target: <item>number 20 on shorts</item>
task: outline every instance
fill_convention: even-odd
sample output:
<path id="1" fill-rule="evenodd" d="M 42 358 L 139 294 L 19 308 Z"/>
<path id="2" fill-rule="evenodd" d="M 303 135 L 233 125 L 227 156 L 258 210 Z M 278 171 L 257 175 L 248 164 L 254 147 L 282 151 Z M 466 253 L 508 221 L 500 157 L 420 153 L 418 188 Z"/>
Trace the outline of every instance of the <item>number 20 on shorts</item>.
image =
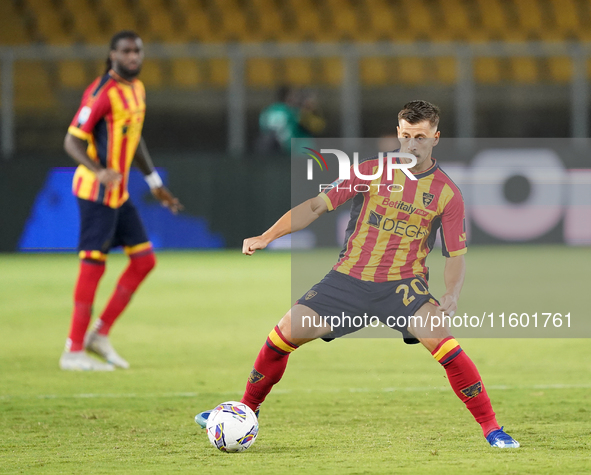
<path id="1" fill-rule="evenodd" d="M 425 287 L 423 283 L 418 279 L 414 279 L 410 282 L 410 286 L 406 284 L 400 284 L 396 289 L 396 293 L 400 293 L 403 292 L 403 302 L 405 306 L 407 306 L 416 299 L 415 295 L 409 295 L 410 288 L 418 295 L 426 295 L 430 293 Z"/>

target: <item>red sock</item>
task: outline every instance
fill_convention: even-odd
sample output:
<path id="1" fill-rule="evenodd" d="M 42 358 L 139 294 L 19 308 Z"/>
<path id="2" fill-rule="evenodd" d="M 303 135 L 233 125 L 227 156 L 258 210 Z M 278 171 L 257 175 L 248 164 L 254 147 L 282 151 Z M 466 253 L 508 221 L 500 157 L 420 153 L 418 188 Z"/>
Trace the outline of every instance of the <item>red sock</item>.
<path id="1" fill-rule="evenodd" d="M 288 341 L 282 334 L 277 325 L 269 335 L 256 360 L 252 371 L 248 379 L 245 393 L 241 401 L 248 406 L 254 411 L 258 409 L 275 384 L 279 382 L 285 370 L 288 360 L 289 354 L 299 347 Z"/>
<path id="2" fill-rule="evenodd" d="M 493 430 L 499 429 L 491 403 L 475 364 L 463 351 L 459 344 L 452 336 L 441 342 L 432 353 L 436 360 L 445 368 L 449 382 L 456 395 L 462 400 L 475 419 L 481 426 L 485 437 Z"/>
<path id="3" fill-rule="evenodd" d="M 115 321 L 122 313 L 129 303 L 133 294 L 147 275 L 154 267 L 156 263 L 155 256 L 151 248 L 148 253 L 144 252 L 140 254 L 130 256 L 130 261 L 128 266 L 121 276 L 115 290 L 110 299 L 100 318 L 96 323 L 95 328 L 100 335 L 108 335 L 110 329 Z"/>
<path id="4" fill-rule="evenodd" d="M 83 342 L 86 331 L 90 322 L 95 294 L 99 282 L 105 270 L 105 262 L 103 261 L 88 259 L 84 259 L 80 261 L 80 268 L 74 294 L 74 307 L 67 346 L 69 351 L 79 351 L 83 350 Z"/>

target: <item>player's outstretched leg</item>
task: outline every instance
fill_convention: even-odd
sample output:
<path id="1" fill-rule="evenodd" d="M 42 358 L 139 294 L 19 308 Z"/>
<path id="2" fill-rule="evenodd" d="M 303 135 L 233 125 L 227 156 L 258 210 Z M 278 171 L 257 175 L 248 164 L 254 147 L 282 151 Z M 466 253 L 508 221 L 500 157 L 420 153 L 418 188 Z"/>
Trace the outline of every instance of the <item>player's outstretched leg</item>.
<path id="1" fill-rule="evenodd" d="M 105 256 L 101 256 L 101 259 L 84 258 L 80 260 L 80 268 L 74 292 L 74 306 L 69 335 L 66 345 L 66 349 L 60 359 L 60 367 L 64 370 L 83 370 L 106 371 L 115 369 L 111 364 L 102 363 L 88 356 L 84 351 L 84 336 L 90 322 L 93 304 L 97 287 L 105 270 Z"/>
<path id="2" fill-rule="evenodd" d="M 462 400 L 475 419 L 481 426 L 485 437 L 492 447 L 509 448 L 519 448 L 519 443 L 506 433 L 498 424 L 488 395 L 476 366 L 445 327 L 438 327 L 431 332 L 429 322 L 426 328 L 409 328 L 434 357 L 444 368 L 451 386 L 456 395 Z M 426 303 L 416 314 L 423 316 L 432 315 L 441 316 L 434 304 Z"/>
<path id="3" fill-rule="evenodd" d="M 129 368 L 129 363 L 118 354 L 111 345 L 108 337 L 110 329 L 129 303 L 134 293 L 141 283 L 155 266 L 156 262 L 155 256 L 151 244 L 147 243 L 134 252 L 128 252 L 130 259 L 128 266 L 119 279 L 115 290 L 101 316 L 96 322 L 93 329 L 87 336 L 85 340 L 85 348 L 90 351 L 104 358 L 107 362 L 124 369 Z"/>
<path id="4" fill-rule="evenodd" d="M 298 325 L 302 315 L 310 316 L 314 319 L 318 317 L 314 311 L 308 307 L 301 305 L 295 305 L 281 320 L 269 334 L 255 361 L 253 368 L 248 378 L 245 392 L 240 402 L 246 404 L 258 415 L 260 406 L 275 384 L 279 382 L 285 371 L 289 356 L 294 351 L 304 344 L 330 332 L 330 327 L 324 326 L 317 328 L 306 329 L 305 335 L 292 336 L 292 325 Z M 195 420 L 202 428 L 206 426 L 210 411 L 205 411 L 196 415 Z"/>

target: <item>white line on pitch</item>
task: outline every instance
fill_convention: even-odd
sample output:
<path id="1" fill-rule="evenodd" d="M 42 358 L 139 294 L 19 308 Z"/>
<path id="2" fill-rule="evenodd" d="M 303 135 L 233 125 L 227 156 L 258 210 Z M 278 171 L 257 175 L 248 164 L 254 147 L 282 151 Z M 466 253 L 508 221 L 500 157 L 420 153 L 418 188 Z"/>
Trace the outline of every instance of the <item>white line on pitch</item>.
<path id="1" fill-rule="evenodd" d="M 103 398 L 107 399 L 174 398 L 193 398 L 208 395 L 240 396 L 244 393 L 241 391 L 227 391 L 223 392 L 183 392 L 161 393 L 105 393 L 103 394 L 95 393 L 64 395 L 55 394 L 39 395 L 1 395 L 0 400 L 6 401 L 13 399 L 98 399 Z M 386 392 L 418 392 L 441 391 L 450 391 L 450 386 L 424 386 L 422 387 L 398 387 L 380 388 L 376 389 L 372 388 L 343 388 L 309 389 L 304 388 L 292 389 L 277 389 L 273 390 L 273 394 L 309 393 L 354 393 L 361 392 L 365 393 Z M 548 389 L 552 390 L 575 389 L 591 389 L 591 384 L 541 384 L 539 385 L 521 385 L 517 386 L 499 385 L 495 385 L 485 386 L 489 390 L 533 390 Z"/>

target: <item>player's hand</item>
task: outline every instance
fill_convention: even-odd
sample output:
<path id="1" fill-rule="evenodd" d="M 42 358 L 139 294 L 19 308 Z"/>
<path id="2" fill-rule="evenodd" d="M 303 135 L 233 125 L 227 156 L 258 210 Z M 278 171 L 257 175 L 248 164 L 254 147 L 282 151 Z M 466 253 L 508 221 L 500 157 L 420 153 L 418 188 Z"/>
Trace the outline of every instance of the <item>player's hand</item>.
<path id="1" fill-rule="evenodd" d="M 248 238 L 243 241 L 242 253 L 249 256 L 254 254 L 256 250 L 264 249 L 268 246 L 268 241 L 262 236 L 257 236 L 255 237 Z"/>
<path id="2" fill-rule="evenodd" d="M 440 300 L 440 304 L 438 310 L 442 312 L 446 315 L 454 316 L 453 315 L 457 309 L 457 298 L 449 294 L 444 294 Z"/>
<path id="3" fill-rule="evenodd" d="M 105 185 L 108 188 L 118 185 L 122 179 L 122 175 L 118 172 L 112 169 L 107 168 L 103 168 L 95 173 L 97 178 L 101 184 Z"/>
<path id="4" fill-rule="evenodd" d="M 170 193 L 170 192 L 166 187 L 162 186 L 162 187 L 152 189 L 151 191 L 155 198 L 159 200 L 163 206 L 167 207 L 173 214 L 177 214 L 179 210 L 180 211 L 184 209 L 184 207 L 176 197 Z"/>

